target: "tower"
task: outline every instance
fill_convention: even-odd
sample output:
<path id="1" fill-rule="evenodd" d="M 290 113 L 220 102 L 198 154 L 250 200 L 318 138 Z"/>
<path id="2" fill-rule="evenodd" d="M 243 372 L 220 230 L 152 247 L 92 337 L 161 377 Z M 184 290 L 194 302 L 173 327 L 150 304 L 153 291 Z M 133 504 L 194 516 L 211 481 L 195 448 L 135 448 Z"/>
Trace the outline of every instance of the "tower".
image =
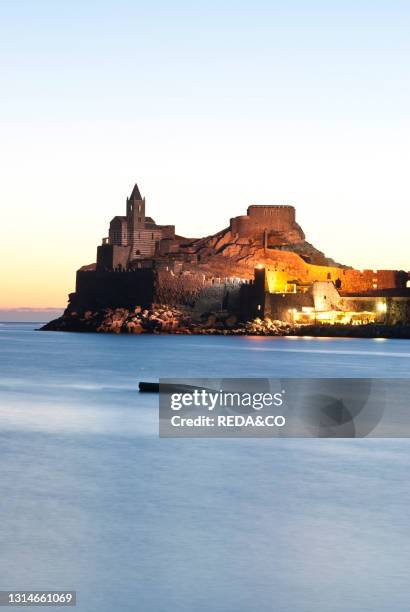
<path id="1" fill-rule="evenodd" d="M 138 243 L 141 236 L 141 232 L 145 227 L 145 198 L 142 198 L 137 184 L 136 183 L 129 198 L 127 198 L 126 211 L 127 224 L 128 244 L 133 250 Z"/>

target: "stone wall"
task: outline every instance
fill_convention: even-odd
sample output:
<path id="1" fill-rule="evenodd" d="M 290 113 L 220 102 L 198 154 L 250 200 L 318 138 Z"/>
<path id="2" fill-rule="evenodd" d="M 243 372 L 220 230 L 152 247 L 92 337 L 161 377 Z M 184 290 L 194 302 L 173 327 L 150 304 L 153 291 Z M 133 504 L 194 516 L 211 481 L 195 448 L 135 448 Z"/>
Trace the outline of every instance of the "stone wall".
<path id="1" fill-rule="evenodd" d="M 240 285 L 238 285 L 227 283 L 220 283 L 207 286 L 203 288 L 193 306 L 193 313 L 194 317 L 199 318 L 204 314 L 212 312 L 220 312 L 225 311 L 234 314 L 239 314 L 240 310 Z"/>
<path id="2" fill-rule="evenodd" d="M 335 310 L 339 308 L 340 300 L 340 295 L 335 286 L 332 282 L 319 282 L 314 283 L 311 289 L 312 294 L 315 308 L 316 311 L 324 311 Z"/>
<path id="3" fill-rule="evenodd" d="M 130 308 L 137 306 L 149 307 L 154 302 L 154 273 L 152 269 L 139 269 L 141 270 L 119 272 L 105 271 L 78 271 L 76 279 L 76 292 L 71 295 L 71 309 L 82 308 L 92 309 L 121 307 Z"/>
<path id="4" fill-rule="evenodd" d="M 410 324 L 410 298 L 402 298 L 398 297 L 396 298 L 387 298 L 387 308 L 386 323 L 390 325 L 405 324 Z"/>
<path id="5" fill-rule="evenodd" d="M 189 272 L 176 274 L 166 270 L 157 270 L 155 288 L 155 302 L 163 304 L 188 306 L 191 310 L 194 317 L 199 317 L 206 312 L 219 312 L 223 310 L 236 313 L 239 311 L 240 284 L 223 279 L 211 278 L 202 273 Z"/>
<path id="6" fill-rule="evenodd" d="M 299 242 L 303 241 L 305 237 L 302 230 L 295 220 L 295 210 L 293 206 L 265 206 L 253 205 L 248 207 L 247 214 L 232 218 L 230 222 L 230 230 L 233 235 L 241 238 L 245 237 L 249 237 L 260 240 L 264 240 L 264 233 L 266 232 L 268 237 L 271 232 L 281 234 L 283 238 L 289 242 Z"/>
<path id="7" fill-rule="evenodd" d="M 313 307 L 314 303 L 312 294 L 308 293 L 290 293 L 286 294 L 266 294 L 265 296 L 263 316 L 268 317 L 274 320 L 279 320 L 287 322 L 293 322 L 291 310 L 295 309 L 300 311 L 302 307 Z"/>
<path id="8" fill-rule="evenodd" d="M 363 271 L 335 266 L 324 266 L 307 263 L 298 255 L 290 251 L 271 250 L 269 256 L 271 260 L 266 262 L 267 275 L 277 272 L 283 272 L 287 274 L 289 280 L 297 280 L 301 282 L 310 283 L 317 281 L 330 281 L 336 284 L 342 293 L 359 293 L 375 290 L 396 288 L 400 289 L 405 287 L 408 277 L 407 273 L 394 270 L 380 270 L 376 271 L 368 270 Z M 272 279 L 269 284 L 275 285 Z"/>
<path id="9" fill-rule="evenodd" d="M 97 247 L 97 260 L 96 269 L 100 271 L 111 271 L 120 267 L 124 269 L 127 267 L 129 259 L 130 247 L 113 244 L 104 244 Z"/>
<path id="10" fill-rule="evenodd" d="M 343 273 L 341 290 L 345 292 L 358 293 L 381 289 L 399 288 L 400 289 L 405 288 L 408 277 L 407 273 L 394 270 L 365 270 L 361 271 L 353 269 L 346 269 Z"/>
<path id="11" fill-rule="evenodd" d="M 204 274 L 198 273 L 175 274 L 171 271 L 160 269 L 156 271 L 155 292 L 155 298 L 157 303 L 174 305 L 179 304 L 184 304 L 189 306 L 193 306 L 199 295 L 207 283 Z"/>

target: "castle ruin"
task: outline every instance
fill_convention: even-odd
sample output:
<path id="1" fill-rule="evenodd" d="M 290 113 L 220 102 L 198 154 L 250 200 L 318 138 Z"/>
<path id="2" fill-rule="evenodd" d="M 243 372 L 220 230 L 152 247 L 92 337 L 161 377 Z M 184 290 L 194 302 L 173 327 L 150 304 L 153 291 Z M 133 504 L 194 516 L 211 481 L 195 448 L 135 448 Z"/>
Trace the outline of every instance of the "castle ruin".
<path id="1" fill-rule="evenodd" d="M 108 236 L 97 249 L 97 263 L 78 270 L 76 292 L 71 297 L 73 304 L 88 304 L 94 307 L 147 305 L 153 301 L 166 304 L 183 304 L 203 312 L 207 310 L 233 308 L 251 316 L 258 316 L 265 312 L 275 312 L 282 317 L 294 312 L 296 307 L 311 308 L 312 295 L 321 287 L 328 287 L 327 293 L 335 292 L 345 300 L 357 297 L 376 299 L 387 296 L 405 296 L 408 292 L 409 274 L 403 271 L 389 270 L 357 270 L 334 262 L 306 241 L 303 230 L 297 222 L 295 208 L 289 205 L 249 205 L 247 214 L 231 218 L 229 226 L 210 236 L 197 239 L 184 238 L 176 234 L 174 225 L 159 225 L 146 214 L 146 203 L 136 183 L 131 194 L 126 200 L 126 215 L 114 217 L 110 222 Z"/>
<path id="2" fill-rule="evenodd" d="M 300 226 L 296 223 L 295 212 L 295 207 L 288 205 L 250 205 L 247 210 L 247 215 L 238 216 L 230 219 L 230 230 L 233 235 L 239 238 L 243 238 L 258 239 L 262 241 L 265 247 L 277 246 L 284 244 L 303 242 L 305 240 L 305 236 Z"/>

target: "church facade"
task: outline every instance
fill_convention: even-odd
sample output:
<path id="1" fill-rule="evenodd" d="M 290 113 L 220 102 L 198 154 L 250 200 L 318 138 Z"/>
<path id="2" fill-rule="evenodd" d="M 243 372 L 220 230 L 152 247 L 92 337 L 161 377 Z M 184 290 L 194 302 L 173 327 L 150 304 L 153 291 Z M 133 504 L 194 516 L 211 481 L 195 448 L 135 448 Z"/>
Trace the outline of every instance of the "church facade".
<path id="1" fill-rule="evenodd" d="M 103 239 L 103 243 L 97 250 L 97 268 L 106 270 L 127 269 L 132 262 L 140 260 L 152 259 L 160 249 L 161 242 L 173 241 L 175 237 L 175 225 L 157 225 L 152 218 L 146 216 L 146 203 L 140 192 L 136 183 L 130 196 L 126 201 L 126 216 L 115 216 L 110 222 L 108 238 Z"/>

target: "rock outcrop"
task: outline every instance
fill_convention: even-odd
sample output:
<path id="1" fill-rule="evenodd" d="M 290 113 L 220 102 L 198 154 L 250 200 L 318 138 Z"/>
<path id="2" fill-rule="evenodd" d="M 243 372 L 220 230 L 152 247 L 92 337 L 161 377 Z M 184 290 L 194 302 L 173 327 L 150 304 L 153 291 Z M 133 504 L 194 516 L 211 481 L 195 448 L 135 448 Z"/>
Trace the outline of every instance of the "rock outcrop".
<path id="1" fill-rule="evenodd" d="M 371 323 L 366 325 L 294 325 L 267 317 L 263 319 L 258 318 L 245 322 L 238 321 L 237 317 L 227 312 L 214 313 L 210 312 L 203 315 L 200 321 L 193 319 L 188 311 L 170 306 L 154 306 L 151 310 L 138 307 L 132 310 L 124 308 L 65 312 L 63 316 L 46 324 L 40 329 L 47 331 L 60 331 L 138 335 L 143 334 L 209 335 L 240 336 L 303 336 L 326 337 L 385 338 L 410 339 L 410 325 L 388 325 Z"/>
<path id="2" fill-rule="evenodd" d="M 304 277 L 306 273 L 306 267 L 310 265 L 323 266 L 332 266 L 338 268 L 347 267 L 335 262 L 304 239 L 297 242 L 285 242 L 271 246 L 264 241 L 263 234 L 257 234 L 244 237 L 233 233 L 229 227 L 213 235 L 199 239 L 182 242 L 174 252 L 156 256 L 153 261 L 157 268 L 181 269 L 196 274 L 203 274 L 209 277 L 235 277 L 249 280 L 253 278 L 255 266 L 260 265 L 277 269 L 286 269 L 297 277 Z M 132 262 L 131 268 L 136 269 L 141 265 L 137 262 Z M 187 278 L 183 282 L 189 282 Z"/>
<path id="3" fill-rule="evenodd" d="M 180 334 L 189 335 L 193 334 L 202 335 L 263 335 L 267 336 L 280 335 L 288 335 L 293 332 L 292 327 L 288 323 L 266 319 L 257 319 L 243 323 L 239 322 L 236 316 L 228 312 L 213 313 L 215 312 L 204 313 L 200 320 L 193 319 L 188 311 L 170 306 L 154 305 L 152 309 L 144 309 L 137 307 L 132 310 L 124 308 L 64 312 L 63 316 L 46 324 L 41 329 L 45 331 L 62 331 L 125 334 Z"/>

